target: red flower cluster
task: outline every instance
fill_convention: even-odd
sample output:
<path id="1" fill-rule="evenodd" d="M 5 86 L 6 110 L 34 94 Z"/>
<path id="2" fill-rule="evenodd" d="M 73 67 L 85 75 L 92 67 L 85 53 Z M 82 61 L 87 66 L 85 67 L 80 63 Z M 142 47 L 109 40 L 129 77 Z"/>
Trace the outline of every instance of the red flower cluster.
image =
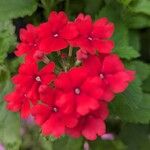
<path id="1" fill-rule="evenodd" d="M 113 41 L 109 40 L 114 30 L 114 25 L 105 18 L 99 19 L 93 23 L 91 17 L 80 14 L 74 22 L 69 21 L 68 18 L 64 12 L 52 12 L 49 17 L 48 21 L 36 27 L 28 24 L 26 29 L 21 29 L 20 34 L 21 42 L 18 44 L 16 52 L 15 52 L 17 56 L 25 55 L 25 62 L 20 66 L 18 74 L 13 77 L 12 80 L 15 85 L 14 91 L 6 95 L 5 98 L 7 102 L 7 108 L 12 111 L 21 113 L 21 117 L 25 118 L 31 115 L 35 118 L 35 122 L 40 126 L 44 135 L 52 135 L 59 138 L 62 134 L 67 134 L 73 137 L 83 136 L 90 140 L 94 140 L 105 133 L 106 126 L 105 125 L 105 120 L 108 116 L 108 103 L 114 98 L 115 94 L 122 92 L 126 89 L 128 85 L 134 78 L 134 72 L 126 69 L 125 68 L 122 62 L 116 54 L 109 54 L 114 46 Z M 81 62 L 80 66 L 73 66 L 67 70 L 58 72 L 58 66 L 54 62 L 49 60 L 48 57 L 53 52 L 57 52 L 68 47 L 68 46 L 75 47 L 80 47 L 76 54 L 77 54 L 77 59 Z M 70 59 L 67 58 L 66 54 L 60 54 L 60 58 L 68 64 Z M 45 66 L 42 61 L 47 64 Z"/>

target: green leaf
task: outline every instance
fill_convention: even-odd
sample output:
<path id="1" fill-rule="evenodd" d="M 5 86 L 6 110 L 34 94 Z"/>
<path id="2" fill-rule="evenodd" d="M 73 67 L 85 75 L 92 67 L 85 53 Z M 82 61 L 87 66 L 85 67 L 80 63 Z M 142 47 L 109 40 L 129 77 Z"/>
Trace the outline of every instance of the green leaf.
<path id="1" fill-rule="evenodd" d="M 142 14 L 130 13 L 128 12 L 124 14 L 125 22 L 129 28 L 138 29 L 143 28 L 150 27 L 150 16 Z"/>
<path id="2" fill-rule="evenodd" d="M 5 21 L 7 20 L 16 18 L 25 16 L 26 15 L 32 15 L 32 14 L 37 8 L 37 2 L 34 0 L 0 0 L 0 19 L 1 21 Z"/>
<path id="3" fill-rule="evenodd" d="M 126 6 L 127 6 L 134 0 L 116 0 Z"/>
<path id="4" fill-rule="evenodd" d="M 85 12 L 88 14 L 93 15 L 98 12 L 101 8 L 103 4 L 103 1 L 101 0 L 97 0 L 96 3 L 93 3 L 93 0 L 84 0 L 85 2 Z"/>
<path id="5" fill-rule="evenodd" d="M 143 83 L 142 86 L 144 92 L 149 92 L 150 94 L 150 75 L 146 80 L 145 79 Z"/>
<path id="6" fill-rule="evenodd" d="M 8 68 L 4 65 L 0 65 L 0 82 L 2 82 L 8 79 L 9 75 L 9 73 Z"/>
<path id="7" fill-rule="evenodd" d="M 136 30 L 129 30 L 129 43 L 135 50 L 140 51 L 140 45 L 141 47 L 140 43 L 141 45 L 140 40 L 140 35 L 138 31 Z"/>
<path id="8" fill-rule="evenodd" d="M 39 140 L 41 144 L 40 144 L 43 149 L 44 150 L 53 150 L 52 147 L 52 143 L 49 139 L 48 141 L 45 137 L 40 136 Z"/>
<path id="9" fill-rule="evenodd" d="M 98 139 L 98 140 L 91 142 L 90 143 L 90 150 L 126 150 L 126 148 L 124 144 L 121 140 L 106 141 L 105 141 Z"/>
<path id="10" fill-rule="evenodd" d="M 139 76 L 141 80 L 143 80 L 147 79 L 150 74 L 150 65 L 147 64 L 141 61 L 133 61 L 135 62 L 131 62 L 134 64 L 137 75 Z"/>
<path id="11" fill-rule="evenodd" d="M 15 45 L 16 45 L 16 41 L 15 30 L 14 26 L 13 26 L 11 21 L 8 21 L 4 22 L 0 22 L 0 63 L 2 63 L 6 57 L 8 52 L 11 50 L 11 51 L 13 50 Z"/>
<path id="12" fill-rule="evenodd" d="M 145 124 L 149 123 L 150 119 L 150 94 L 144 94 L 142 100 L 139 101 L 139 98 L 137 96 L 141 97 L 140 94 L 141 96 L 140 91 L 137 95 L 137 93 L 134 93 L 139 91 L 132 91 L 133 93 L 131 94 L 136 95 L 137 99 L 137 101 L 135 101 L 134 96 L 132 101 L 131 96 L 128 95 L 127 94 L 125 98 L 122 94 L 117 96 L 116 97 L 116 98 L 112 104 L 110 106 L 111 111 L 112 115 L 120 117 L 120 119 L 126 121 L 126 122 L 141 123 Z M 128 99 L 129 97 L 129 101 Z"/>
<path id="13" fill-rule="evenodd" d="M 129 8 L 130 10 L 131 11 L 135 13 L 142 13 L 148 15 L 150 15 L 150 1 L 148 0 L 135 0 L 137 1 L 133 1 L 133 4 L 132 2 Z"/>
<path id="14" fill-rule="evenodd" d="M 134 58 L 136 58 L 140 56 L 139 52 L 134 49 L 134 48 L 130 46 L 127 46 L 123 47 L 118 48 L 120 49 L 115 48 L 114 53 L 118 54 L 120 57 L 125 59 L 130 60 Z"/>
<path id="15" fill-rule="evenodd" d="M 123 15 L 124 21 L 130 29 L 131 28 L 137 28 L 135 29 L 141 28 L 150 27 L 150 1 L 148 0 L 133 0 L 133 2 L 131 2 L 128 6 L 128 8 L 124 9 L 124 11 L 122 15 Z"/>
<path id="16" fill-rule="evenodd" d="M 138 51 L 133 48 L 129 43 L 129 34 L 128 29 L 124 23 L 123 19 L 121 13 L 122 15 L 122 9 L 123 11 L 122 5 L 115 2 L 110 1 L 108 5 L 104 6 L 100 12 L 99 13 L 97 17 L 108 17 L 109 19 L 110 20 L 114 22 L 115 26 L 115 31 L 112 39 L 114 40 L 115 44 L 115 48 L 113 50 L 114 53 L 116 53 L 122 58 L 129 60 L 139 57 L 140 53 L 139 55 Z"/>
<path id="17" fill-rule="evenodd" d="M 8 150 L 18 150 L 20 146 L 21 142 L 20 135 L 20 123 L 18 115 L 8 111 L 6 108 L 5 103 L 3 101 L 3 96 L 11 89 L 12 85 L 10 82 L 6 82 L 5 86 L 2 82 L 0 87 L 2 90 L 0 93 L 0 124 L 0 141 L 4 144 L 7 149 Z"/>
<path id="18" fill-rule="evenodd" d="M 61 138 L 53 142 L 53 150 L 60 150 L 61 147 L 61 150 L 82 150 L 83 148 L 83 139 L 79 138 L 77 139 L 73 139 L 69 137 L 64 136 L 66 137 L 61 137 Z"/>
<path id="19" fill-rule="evenodd" d="M 23 61 L 23 57 L 16 57 L 12 59 L 6 59 L 5 63 L 9 71 L 13 74 L 17 73 L 17 70 L 19 66 Z"/>
<path id="20" fill-rule="evenodd" d="M 123 142 L 128 146 L 127 149 L 128 150 L 148 150 L 150 145 L 149 134 L 149 127 L 148 125 L 132 124 L 126 124 L 122 127 L 121 131 L 120 136 Z"/>
<path id="21" fill-rule="evenodd" d="M 96 19 L 100 18 L 101 17 L 108 17 L 108 19 L 116 23 L 116 24 L 119 23 L 120 23 L 121 17 L 120 11 L 121 13 L 122 11 L 122 5 L 114 1 L 110 1 L 106 2 L 108 4 L 106 5 L 102 8 L 98 14 L 97 16 L 96 14 Z"/>
<path id="22" fill-rule="evenodd" d="M 149 99 L 150 99 L 149 95 L 146 94 L 145 93 L 143 97 L 141 86 L 139 85 L 141 84 L 137 79 L 131 84 L 130 84 L 126 91 L 121 94 L 117 95 L 113 102 L 110 105 L 110 109 L 112 116 L 118 117 L 122 120 L 126 121 L 127 122 L 133 122 L 148 123 L 150 119 L 150 103 Z"/>

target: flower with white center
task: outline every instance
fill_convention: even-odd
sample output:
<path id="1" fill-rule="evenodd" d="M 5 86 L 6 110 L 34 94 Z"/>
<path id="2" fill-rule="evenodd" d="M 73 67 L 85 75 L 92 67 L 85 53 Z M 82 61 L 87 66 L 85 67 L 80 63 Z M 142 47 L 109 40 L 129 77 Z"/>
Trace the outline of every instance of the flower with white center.
<path id="1" fill-rule="evenodd" d="M 80 93 L 80 89 L 78 88 L 75 89 L 75 94 L 79 95 Z"/>
<path id="2" fill-rule="evenodd" d="M 54 112 L 58 112 L 58 110 L 55 106 L 53 109 Z"/>
<path id="3" fill-rule="evenodd" d="M 57 33 L 52 36 L 57 37 L 58 37 L 58 34 Z"/>
<path id="4" fill-rule="evenodd" d="M 101 72 L 100 77 L 102 79 L 104 79 L 104 76 Z"/>
<path id="5" fill-rule="evenodd" d="M 88 37 L 88 40 L 92 41 L 94 39 L 92 37 Z"/>
<path id="6" fill-rule="evenodd" d="M 37 82 L 41 82 L 41 78 L 38 76 L 37 75 L 36 80 Z"/>

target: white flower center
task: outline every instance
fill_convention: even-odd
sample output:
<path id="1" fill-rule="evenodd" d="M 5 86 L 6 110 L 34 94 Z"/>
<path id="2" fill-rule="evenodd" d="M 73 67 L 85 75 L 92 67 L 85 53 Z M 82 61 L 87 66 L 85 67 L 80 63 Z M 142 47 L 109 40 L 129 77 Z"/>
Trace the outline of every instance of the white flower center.
<path id="1" fill-rule="evenodd" d="M 35 78 L 37 82 L 41 82 L 41 78 L 38 76 Z"/>
<path id="2" fill-rule="evenodd" d="M 52 36 L 57 37 L 58 37 L 58 34 L 57 33 Z"/>
<path id="3" fill-rule="evenodd" d="M 24 94 L 24 97 L 27 97 L 27 94 Z"/>
<path id="4" fill-rule="evenodd" d="M 104 79 L 104 75 L 102 73 L 99 75 L 101 79 Z"/>
<path id="5" fill-rule="evenodd" d="M 81 89 L 77 88 L 74 90 L 75 94 L 79 95 L 80 94 L 80 90 Z"/>
<path id="6" fill-rule="evenodd" d="M 54 112 L 58 112 L 58 110 L 55 106 L 53 109 Z"/>
<path id="7" fill-rule="evenodd" d="M 92 37 L 88 37 L 88 40 L 92 41 L 94 39 Z"/>
<path id="8" fill-rule="evenodd" d="M 34 47 L 38 47 L 37 46 L 36 42 L 35 44 L 33 44 Z"/>

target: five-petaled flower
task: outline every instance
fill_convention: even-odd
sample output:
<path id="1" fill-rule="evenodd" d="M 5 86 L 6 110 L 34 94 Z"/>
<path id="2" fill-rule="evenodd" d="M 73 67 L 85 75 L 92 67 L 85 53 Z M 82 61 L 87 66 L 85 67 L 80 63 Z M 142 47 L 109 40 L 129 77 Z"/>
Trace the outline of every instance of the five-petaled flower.
<path id="1" fill-rule="evenodd" d="M 115 95 L 115 93 L 119 93 L 124 91 L 127 87 L 130 82 L 134 79 L 134 76 L 135 72 L 130 70 L 125 69 L 125 68 L 122 62 L 117 55 L 113 54 L 111 54 L 109 55 L 91 56 L 84 60 L 83 62 L 83 66 L 89 70 L 89 74 L 90 74 L 93 76 L 97 76 L 102 82 L 101 86 L 103 90 L 103 94 L 100 98 L 107 101 L 111 101 Z"/>
<path id="2" fill-rule="evenodd" d="M 52 82 L 55 77 L 54 70 L 55 64 L 52 62 L 48 64 L 40 70 L 38 70 L 38 66 L 36 62 L 32 61 L 33 62 L 29 61 L 26 62 L 20 66 L 19 71 L 19 73 L 12 78 L 14 84 L 19 85 L 23 87 L 27 90 L 27 96 L 31 99 L 36 99 L 38 102 L 39 98 L 39 88 L 43 85 L 47 85 L 47 86 Z"/>
<path id="3" fill-rule="evenodd" d="M 99 104 L 99 108 L 97 110 L 93 111 L 92 111 L 87 115 L 79 118 L 78 124 L 73 128 L 67 128 L 66 130 L 68 135 L 69 134 L 71 136 L 76 138 L 81 136 L 81 135 L 90 140 L 94 140 L 99 136 L 103 135 L 105 132 L 106 127 L 104 121 L 108 116 L 109 110 L 108 112 L 108 107 L 106 102 L 100 101 Z"/>
<path id="4" fill-rule="evenodd" d="M 19 56 L 26 55 L 26 58 L 29 59 L 33 59 L 35 60 L 42 59 L 42 58 L 44 54 L 44 53 L 41 49 L 40 51 L 39 45 L 41 40 L 39 34 L 39 27 L 36 27 L 30 24 L 28 24 L 26 28 L 26 31 L 25 29 L 21 29 L 20 32 L 20 36 L 21 44 L 20 42 L 17 46 L 17 50 L 15 52 L 16 55 Z"/>
<path id="5" fill-rule="evenodd" d="M 99 102 L 98 102 L 102 94 L 101 83 L 101 82 L 98 77 L 88 77 L 88 72 L 81 67 L 77 67 L 79 68 L 72 68 L 69 72 L 65 73 L 61 73 L 55 81 L 55 85 L 58 91 L 59 90 L 63 92 L 63 93 L 59 100 L 58 104 L 61 106 L 66 104 L 68 101 L 73 104 L 72 105 L 72 106 L 76 106 L 76 111 L 81 115 L 85 115 L 91 111 L 89 110 L 94 110 L 98 108 L 99 106 Z"/>
<path id="6" fill-rule="evenodd" d="M 42 93 L 41 99 L 42 103 L 36 105 L 32 108 L 31 113 L 34 117 L 37 124 L 41 126 L 42 130 L 42 133 L 45 135 L 52 135 L 56 137 L 60 137 L 61 135 L 65 133 L 65 129 L 66 127 L 71 128 L 75 127 L 75 124 L 76 126 L 78 120 L 77 115 L 73 110 L 71 107 L 71 109 L 66 106 L 65 110 L 64 107 L 57 104 L 60 96 L 62 94 L 56 91 L 52 91 L 52 90 L 48 88 L 43 92 Z M 69 100 L 67 105 L 70 107 Z"/>
<path id="7" fill-rule="evenodd" d="M 58 51 L 65 48 L 69 45 L 69 40 L 73 40 L 78 34 L 78 32 L 74 23 L 69 21 L 68 18 L 64 12 L 58 12 L 60 13 L 55 12 L 51 12 L 51 13 L 48 19 L 48 22 L 44 23 L 40 25 L 40 36 L 42 39 L 41 43 L 40 44 L 40 50 L 41 48 L 44 52 L 49 53 L 54 51 Z"/>
<path id="8" fill-rule="evenodd" d="M 78 34 L 77 38 L 73 39 L 71 43 L 72 43 L 73 46 L 76 46 L 81 48 L 84 49 L 91 54 L 95 54 L 96 49 L 99 53 L 110 53 L 114 46 L 114 44 L 112 40 L 109 40 L 109 39 L 112 35 L 114 30 L 114 26 L 113 23 L 109 22 L 107 18 L 103 18 L 99 19 L 93 23 L 91 17 L 88 15 L 84 16 L 83 14 L 79 14 L 75 21 L 75 24 L 79 32 L 79 36 Z"/>
<path id="9" fill-rule="evenodd" d="M 35 104 L 36 100 L 32 99 L 32 100 L 28 97 L 25 89 L 24 88 L 20 88 L 20 86 L 17 86 L 15 90 L 14 91 L 10 93 L 5 96 L 5 100 L 7 101 L 7 109 L 12 111 L 14 112 L 18 112 L 19 110 L 22 118 L 27 118 L 30 114 L 31 104 Z"/>

